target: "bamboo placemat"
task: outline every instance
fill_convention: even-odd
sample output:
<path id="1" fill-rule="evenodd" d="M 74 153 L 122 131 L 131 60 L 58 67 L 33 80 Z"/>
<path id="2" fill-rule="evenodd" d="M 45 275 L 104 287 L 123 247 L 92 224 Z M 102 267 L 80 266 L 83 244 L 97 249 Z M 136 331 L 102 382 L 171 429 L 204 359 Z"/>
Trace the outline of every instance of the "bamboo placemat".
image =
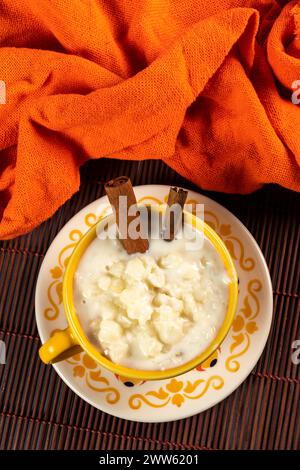
<path id="1" fill-rule="evenodd" d="M 0 449 L 7 449 L 242 449 L 300 449 L 300 409 L 299 404 L 300 366 L 293 365 L 291 358 L 293 340 L 300 338 L 299 281 L 299 230 L 300 196 L 276 186 L 268 186 L 251 195 L 243 196 L 206 193 L 232 211 L 248 228 L 259 244 L 266 258 L 271 274 L 274 292 L 274 318 L 271 332 L 266 348 L 256 367 L 245 382 L 230 396 L 218 405 L 199 415 L 176 422 L 157 424 L 135 423 L 113 417 L 95 409 L 83 401 L 67 388 L 52 368 L 44 366 L 38 358 L 39 339 L 35 322 L 34 303 L 35 285 L 41 263 L 49 245 L 57 233 L 70 218 L 83 207 L 102 195 L 104 182 L 113 177 L 124 174 L 130 176 L 134 185 L 155 183 L 181 186 L 200 191 L 159 161 L 129 162 L 103 159 L 88 163 L 82 170 L 82 184 L 79 192 L 70 200 L 49 220 L 29 234 L 14 240 L 0 242 L 0 339 L 5 340 L 7 351 L 7 364 L 0 366 Z"/>

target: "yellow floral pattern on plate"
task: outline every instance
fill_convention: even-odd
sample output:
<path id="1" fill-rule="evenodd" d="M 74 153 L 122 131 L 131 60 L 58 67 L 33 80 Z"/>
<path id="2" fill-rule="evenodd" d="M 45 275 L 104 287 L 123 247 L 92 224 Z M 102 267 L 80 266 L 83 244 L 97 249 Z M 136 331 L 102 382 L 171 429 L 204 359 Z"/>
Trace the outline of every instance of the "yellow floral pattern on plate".
<path id="1" fill-rule="evenodd" d="M 225 381 L 219 376 L 213 376 L 208 379 L 209 380 L 199 379 L 193 382 L 188 379 L 185 383 L 183 380 L 178 380 L 175 378 L 171 379 L 168 383 L 156 390 L 149 391 L 144 394 L 134 394 L 129 397 L 129 406 L 133 409 L 140 409 L 143 403 L 155 408 L 160 408 L 165 406 L 170 403 L 179 407 L 184 403 L 185 399 L 199 399 L 206 393 L 210 386 L 217 390 L 223 387 Z"/>
<path id="2" fill-rule="evenodd" d="M 110 386 L 109 380 L 101 374 L 101 369 L 98 367 L 96 362 L 85 353 L 79 353 L 66 360 L 69 364 L 73 365 L 73 373 L 74 377 L 79 377 L 84 379 L 87 386 L 92 390 L 99 392 L 104 393 L 106 401 L 111 405 L 115 404 L 119 401 L 120 397 L 120 392 L 114 387 Z"/>
<path id="3" fill-rule="evenodd" d="M 233 342 L 230 346 L 230 351 L 231 355 L 226 359 L 226 369 L 231 372 L 236 372 L 240 369 L 240 364 L 237 360 L 237 358 L 245 354 L 250 345 L 250 335 L 254 334 L 259 329 L 255 320 L 260 311 L 260 304 L 256 293 L 262 290 L 262 282 L 256 278 L 248 282 L 247 289 L 247 293 L 243 300 L 243 304 L 235 318 L 231 329 Z M 238 350 L 238 352 L 233 353 L 233 352 Z"/>

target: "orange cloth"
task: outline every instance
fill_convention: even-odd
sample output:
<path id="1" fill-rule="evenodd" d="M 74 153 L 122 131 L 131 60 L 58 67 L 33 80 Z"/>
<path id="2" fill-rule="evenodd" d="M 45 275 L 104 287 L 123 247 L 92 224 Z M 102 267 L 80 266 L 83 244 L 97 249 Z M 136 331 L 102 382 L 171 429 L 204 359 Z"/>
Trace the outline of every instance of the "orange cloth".
<path id="1" fill-rule="evenodd" d="M 6 82 L 8 103 L 0 107 L 0 238 L 6 239 L 27 232 L 53 214 L 55 210 L 80 187 L 79 166 L 88 159 L 103 157 L 134 159 L 158 158 L 203 188 L 228 192 L 247 193 L 272 182 L 300 191 L 300 108 L 292 103 L 293 83 L 300 78 L 299 3 L 270 0 L 142 0 L 138 1 L 120 0 L 0 0 L 0 79 Z"/>

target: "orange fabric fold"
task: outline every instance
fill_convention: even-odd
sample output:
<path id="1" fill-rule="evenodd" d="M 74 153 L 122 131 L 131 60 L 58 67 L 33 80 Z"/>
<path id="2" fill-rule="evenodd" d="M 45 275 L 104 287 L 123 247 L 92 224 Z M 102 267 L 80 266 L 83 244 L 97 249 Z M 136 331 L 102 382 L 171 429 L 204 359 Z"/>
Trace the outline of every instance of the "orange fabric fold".
<path id="1" fill-rule="evenodd" d="M 268 183 L 277 183 L 293 190 L 300 191 L 300 117 L 298 84 L 300 79 L 299 2 L 277 2 L 273 0 L 222 0 L 218 1 L 192 0 L 146 0 L 139 2 L 124 0 L 83 1 L 45 0 L 3 0 L 0 9 L 0 79 L 6 83 L 6 104 L 0 104 L 0 238 L 7 239 L 27 232 L 52 215 L 54 211 L 78 190 L 80 182 L 79 167 L 89 159 L 102 157 L 132 159 L 159 158 L 202 188 L 235 193 L 249 193 Z"/>

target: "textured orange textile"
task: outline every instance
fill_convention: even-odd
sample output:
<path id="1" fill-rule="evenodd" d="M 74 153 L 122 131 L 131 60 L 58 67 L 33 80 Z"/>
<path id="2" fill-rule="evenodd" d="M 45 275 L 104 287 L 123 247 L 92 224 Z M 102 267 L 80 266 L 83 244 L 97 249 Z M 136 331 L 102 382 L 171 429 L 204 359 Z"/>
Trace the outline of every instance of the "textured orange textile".
<path id="1" fill-rule="evenodd" d="M 137 0 L 0 0 L 0 79 L 7 83 L 7 104 L 0 104 L 0 238 L 10 238 L 29 231 L 47 218 L 79 188 L 79 166 L 88 159 L 103 157 L 131 159 L 159 158 L 202 188 L 228 192 L 245 193 L 253 191 L 265 183 L 275 182 L 294 190 L 300 190 L 300 106 L 291 102 L 292 92 L 300 99 L 295 81 L 300 80 L 300 3 L 269 0 Z"/>

